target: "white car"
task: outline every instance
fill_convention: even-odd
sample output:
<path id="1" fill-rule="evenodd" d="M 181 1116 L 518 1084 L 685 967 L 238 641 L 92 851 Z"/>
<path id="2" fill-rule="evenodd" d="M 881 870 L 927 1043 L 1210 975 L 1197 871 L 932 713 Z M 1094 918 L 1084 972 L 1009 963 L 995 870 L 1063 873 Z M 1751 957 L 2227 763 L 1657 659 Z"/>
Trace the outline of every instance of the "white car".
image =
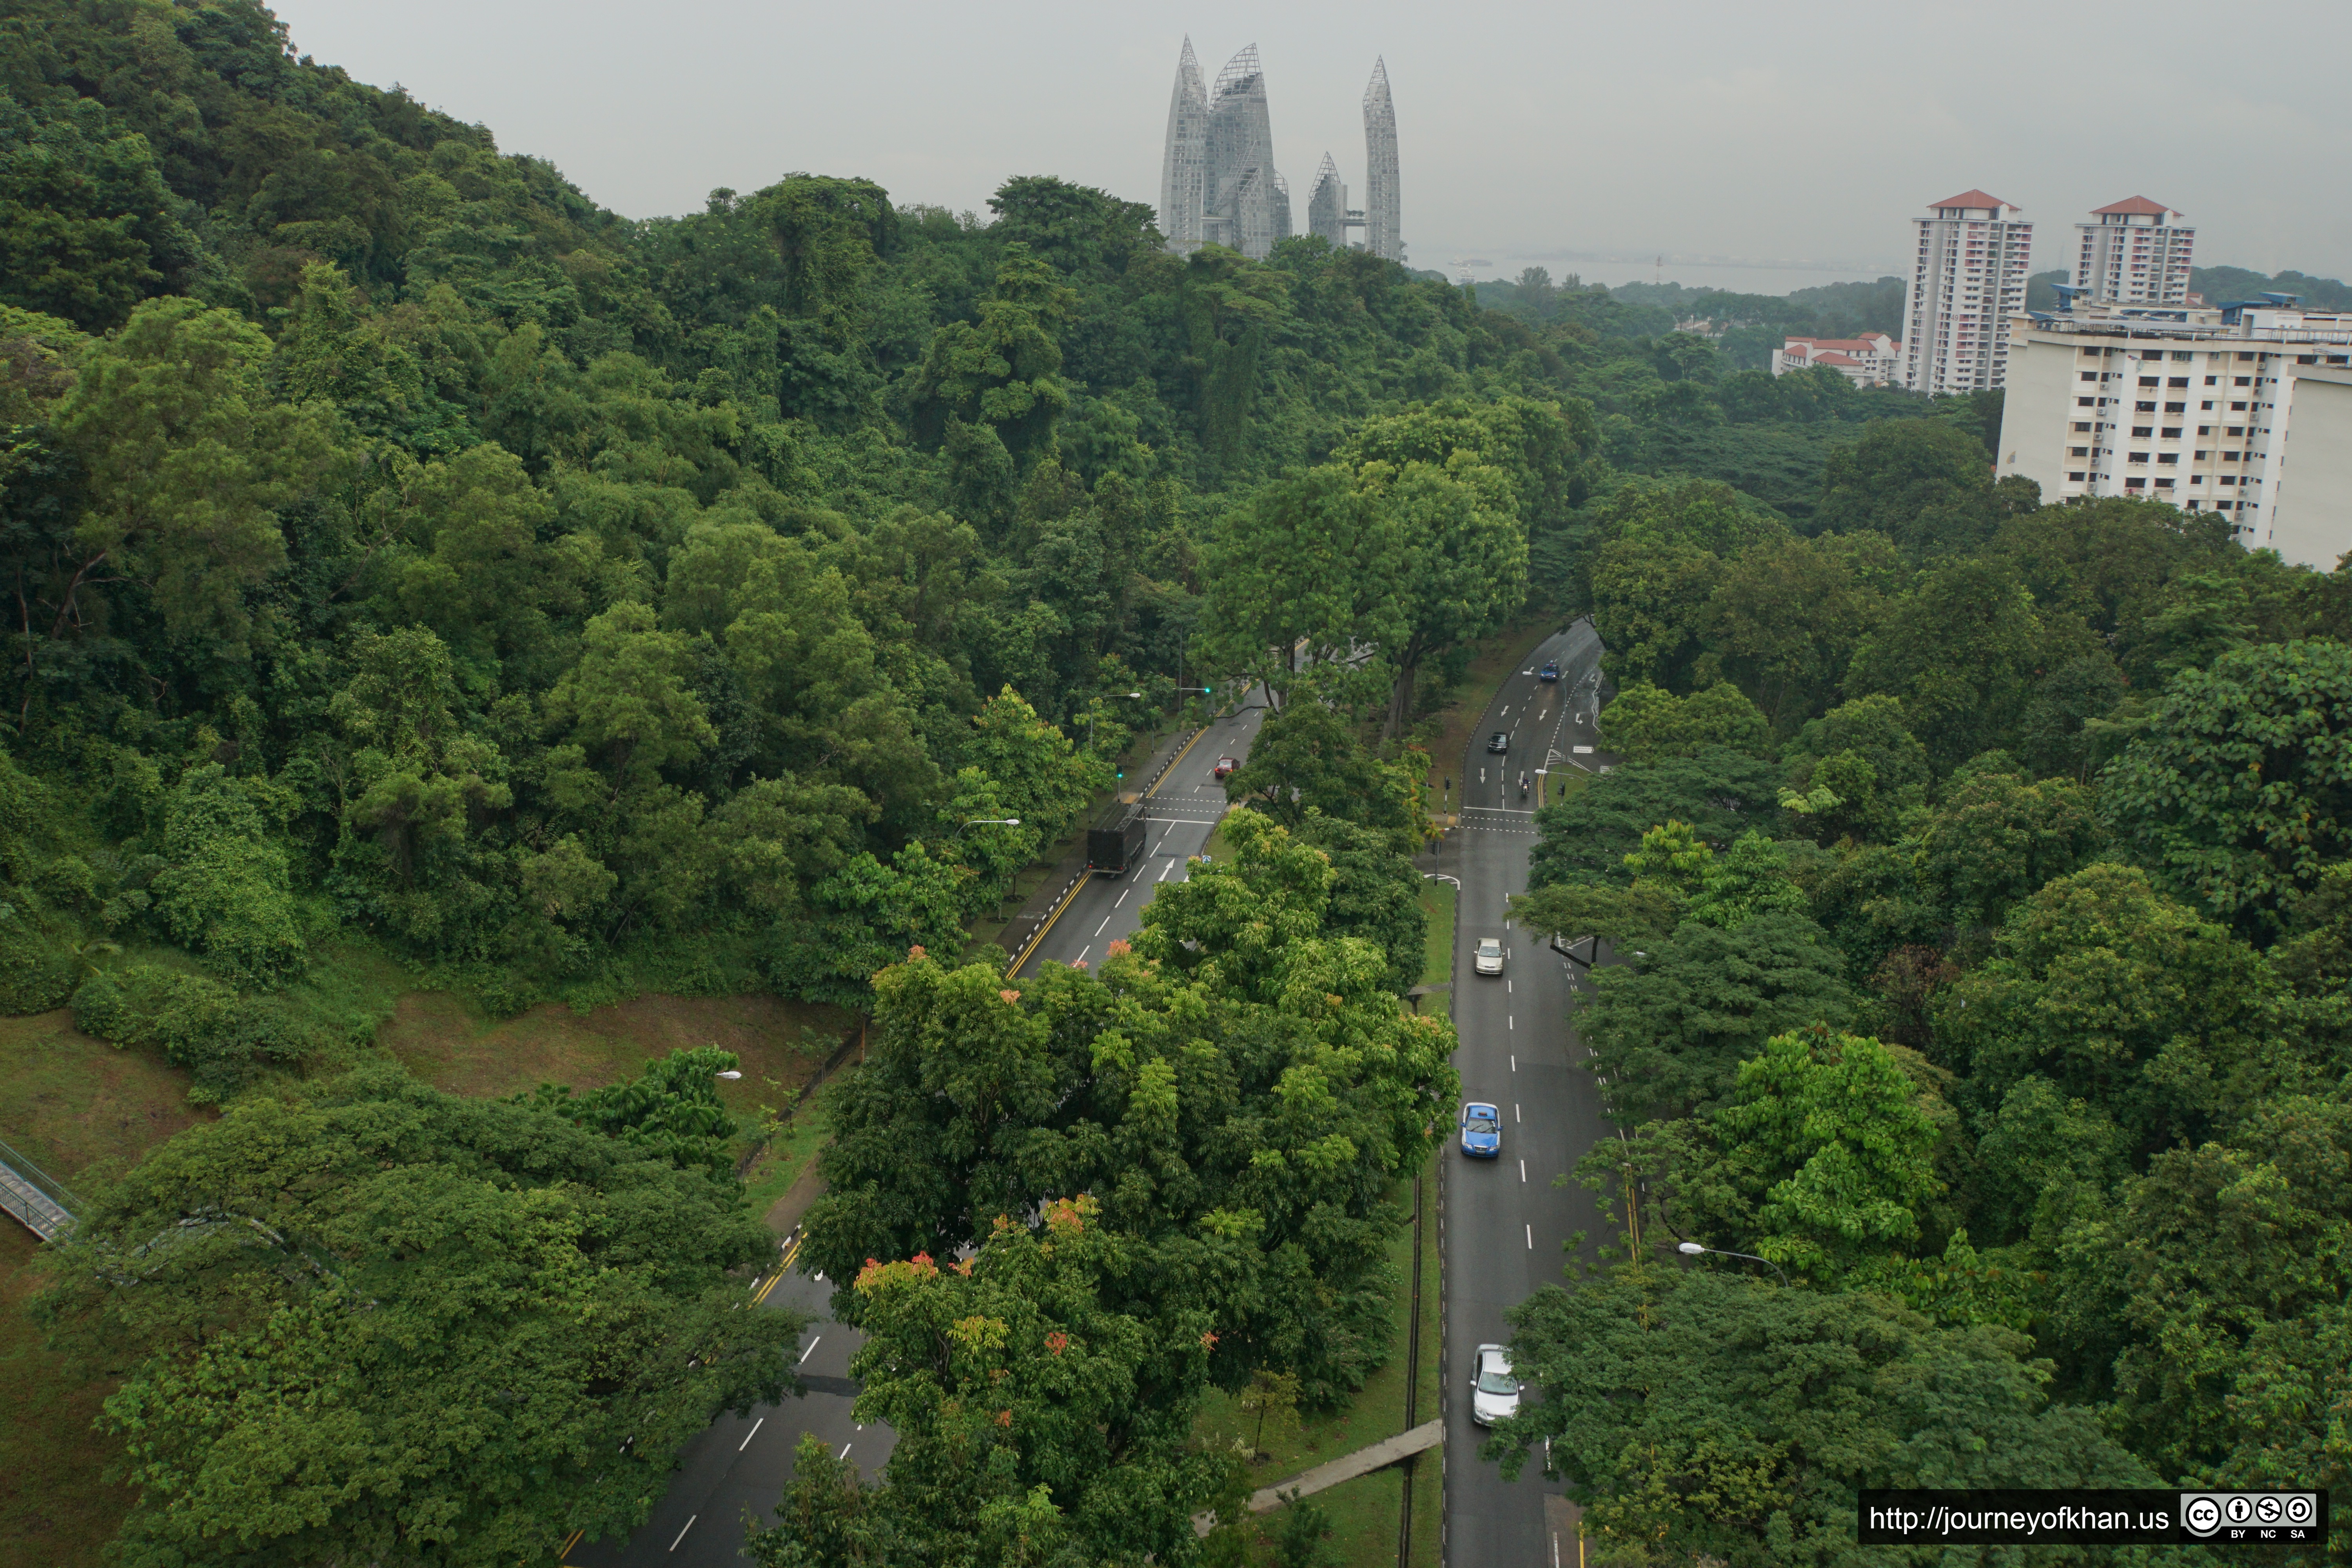
<path id="1" fill-rule="evenodd" d="M 1500 975 L 1504 970 L 1505 954 L 1503 945 L 1497 938 L 1480 939 L 1475 951 L 1475 973 L 1482 975 Z"/>
<path id="2" fill-rule="evenodd" d="M 1521 1386 L 1514 1375 L 1506 1346 L 1489 1343 L 1477 1347 L 1472 1383 L 1472 1417 L 1478 1426 L 1490 1426 L 1517 1415 Z"/>

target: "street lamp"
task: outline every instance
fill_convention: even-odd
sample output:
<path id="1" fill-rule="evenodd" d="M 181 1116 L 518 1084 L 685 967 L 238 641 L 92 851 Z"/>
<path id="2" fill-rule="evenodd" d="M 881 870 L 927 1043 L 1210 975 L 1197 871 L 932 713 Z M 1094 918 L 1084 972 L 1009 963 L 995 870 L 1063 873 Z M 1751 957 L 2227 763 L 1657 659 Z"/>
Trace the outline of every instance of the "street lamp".
<path id="1" fill-rule="evenodd" d="M 968 819 L 960 826 L 954 837 L 959 837 L 965 827 L 975 825 L 988 824 L 1012 826 L 1021 826 L 1021 819 L 1013 816 L 1004 818 L 981 818 Z"/>
<path id="2" fill-rule="evenodd" d="M 1784 1286 L 1791 1284 L 1784 1269 L 1770 1259 L 1753 1255 L 1707 1247 L 1695 1242 L 1684 1241 L 1679 1244 L 1678 1250 L 1686 1257 L 1711 1254 L 1762 1262 L 1774 1268 L 1781 1277 Z"/>
<path id="3" fill-rule="evenodd" d="M 719 1071 L 714 1075 L 719 1079 L 732 1080 L 740 1079 L 744 1075 L 738 1069 L 724 1069 Z"/>

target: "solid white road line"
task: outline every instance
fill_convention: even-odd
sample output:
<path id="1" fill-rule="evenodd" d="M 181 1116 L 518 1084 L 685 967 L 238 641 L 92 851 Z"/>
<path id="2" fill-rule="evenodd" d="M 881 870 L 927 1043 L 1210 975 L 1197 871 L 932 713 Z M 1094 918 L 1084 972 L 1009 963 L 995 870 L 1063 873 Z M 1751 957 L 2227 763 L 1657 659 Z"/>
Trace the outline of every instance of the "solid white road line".
<path id="1" fill-rule="evenodd" d="M 695 1521 L 698 1519 L 698 1515 L 690 1516 L 687 1523 L 678 1533 L 668 1551 L 674 1553 Z"/>
<path id="2" fill-rule="evenodd" d="M 796 1364 L 803 1364 L 821 1340 L 821 1335 L 812 1340 Z"/>
<path id="3" fill-rule="evenodd" d="M 764 1423 L 764 1416 L 755 1421 L 754 1426 L 739 1446 L 739 1453 L 748 1447 L 749 1443 Z"/>

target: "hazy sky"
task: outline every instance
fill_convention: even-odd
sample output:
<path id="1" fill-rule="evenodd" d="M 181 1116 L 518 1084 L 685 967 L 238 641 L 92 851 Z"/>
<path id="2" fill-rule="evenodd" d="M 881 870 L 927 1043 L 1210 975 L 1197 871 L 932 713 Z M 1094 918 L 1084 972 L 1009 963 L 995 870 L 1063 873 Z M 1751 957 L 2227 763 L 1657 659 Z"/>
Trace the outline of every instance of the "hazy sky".
<path id="1" fill-rule="evenodd" d="M 1133 5 L 910 0 L 893 5 L 748 4 L 740 0 L 278 0 L 298 49 L 495 131 L 503 148 L 548 157 L 596 200 L 633 217 L 694 210 L 717 185 L 749 191 L 797 169 L 876 178 L 898 200 L 977 209 L 1005 176 L 1047 173 L 1155 204 L 1168 100 L 1181 40 L 1189 33 L 1209 77 L 1242 45 L 1257 43 L 1266 72 L 1276 156 L 1301 225 L 1315 167 L 1328 148 L 1360 205 L 1364 170 L 1360 100 L 1376 54 L 1386 57 L 1399 118 L 1404 235 L 1415 265 L 1443 268 L 1472 255 L 1514 269 L 1520 261 L 1644 254 L 1774 262 L 1774 289 L 1808 280 L 1789 266 L 1809 261 L 1857 276 L 1897 266 L 1910 248 L 1906 220 L 1933 200 L 1975 186 L 2018 205 L 2036 222 L 2036 268 L 2067 263 L 2073 224 L 2094 206 L 2143 194 L 2188 214 L 2200 261 L 2343 276 L 2352 262 L 2342 69 L 2352 33 L 2346 0 L 2278 0 L 2232 28 L 2228 8 L 2164 0 L 2091 6 L 1975 0 L 1961 5 L 1820 0 L 1806 5 L 1698 0 L 1604 6 L 1330 3 Z"/>

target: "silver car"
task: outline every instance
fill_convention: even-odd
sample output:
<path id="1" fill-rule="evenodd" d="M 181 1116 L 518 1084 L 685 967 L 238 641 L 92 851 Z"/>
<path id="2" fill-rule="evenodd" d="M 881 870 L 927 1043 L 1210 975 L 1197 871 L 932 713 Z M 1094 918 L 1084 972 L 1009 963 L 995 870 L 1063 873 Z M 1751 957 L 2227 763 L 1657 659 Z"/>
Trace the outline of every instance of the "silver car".
<path id="1" fill-rule="evenodd" d="M 1499 939 L 1490 937 L 1479 940 L 1475 955 L 1475 972 L 1481 975 L 1499 975 L 1504 973 L 1505 952 Z"/>
<path id="2" fill-rule="evenodd" d="M 1472 1417 L 1477 1425 L 1488 1427 L 1517 1415 L 1519 1403 L 1520 1384 L 1514 1375 L 1507 1347 L 1490 1342 L 1477 1347 L 1472 1383 Z"/>

